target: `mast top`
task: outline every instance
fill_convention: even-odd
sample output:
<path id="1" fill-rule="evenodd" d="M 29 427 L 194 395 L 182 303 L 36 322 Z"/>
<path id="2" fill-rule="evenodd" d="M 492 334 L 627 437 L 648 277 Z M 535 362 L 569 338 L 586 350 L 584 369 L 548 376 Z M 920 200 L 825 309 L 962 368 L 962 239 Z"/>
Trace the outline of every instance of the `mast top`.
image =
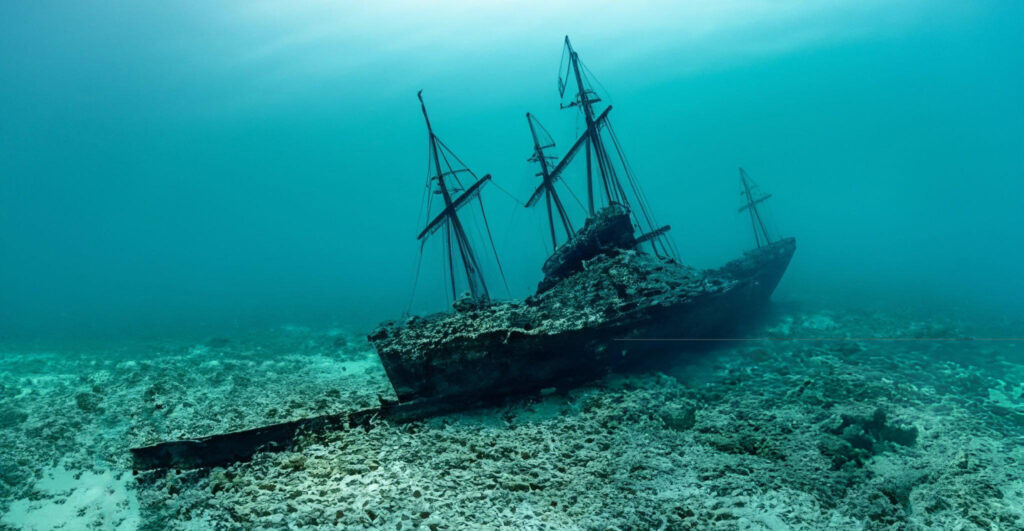
<path id="1" fill-rule="evenodd" d="M 420 89 L 417 93 L 418 99 L 421 105 L 421 109 L 428 129 L 429 134 L 432 136 L 434 135 L 427 111 L 425 105 L 422 95 L 423 89 Z"/>

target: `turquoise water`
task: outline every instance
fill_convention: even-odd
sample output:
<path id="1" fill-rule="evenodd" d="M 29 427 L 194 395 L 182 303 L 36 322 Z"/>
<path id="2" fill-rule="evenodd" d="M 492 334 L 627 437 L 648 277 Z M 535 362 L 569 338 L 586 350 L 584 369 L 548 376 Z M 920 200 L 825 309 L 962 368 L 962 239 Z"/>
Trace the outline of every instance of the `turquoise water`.
<path id="1" fill-rule="evenodd" d="M 715 2 L 549 3 L 272 2 L 251 3 L 5 2 L 0 9 L 0 421 L 0 526 L 53 529 L 63 520 L 78 525 L 195 528 L 253 527 L 602 528 L 1019 528 L 1024 496 L 1020 443 L 1024 434 L 1024 280 L 1024 38 L 1024 5 L 1007 1 Z M 566 33 L 582 59 L 658 221 L 667 225 L 683 262 L 702 269 L 718 266 L 755 246 L 749 218 L 739 212 L 739 166 L 772 196 L 762 207 L 771 234 L 797 238 L 797 251 L 763 322 L 750 332 L 768 342 L 724 345 L 659 373 L 621 376 L 537 401 L 419 424 L 324 436 L 298 449 L 228 468 L 135 481 L 127 447 L 370 406 L 391 390 L 365 333 L 379 321 L 446 307 L 441 248 L 433 241 L 416 276 L 429 143 L 416 93 L 422 89 L 435 132 L 476 174 L 493 176 L 481 195 L 509 287 L 487 271 L 496 298 L 524 298 L 534 291 L 551 248 L 543 211 L 520 207 L 538 183 L 525 112 L 537 116 L 563 155 L 583 129 L 578 111 L 559 109 L 558 75 Z M 578 163 L 564 180 L 581 200 L 586 186 Z M 562 192 L 575 223 L 583 220 L 581 205 Z M 868 339 L 833 343 L 788 341 L 808 337 Z M 942 341 L 873 342 L 891 337 Z"/>
<path id="2" fill-rule="evenodd" d="M 504 5 L 466 10 L 453 3 L 430 8 L 406 4 L 371 6 L 268 3 L 164 6 L 7 3 L 2 7 L 0 187 L 0 322 L 6 335 L 109 331 L 332 319 L 370 324 L 404 310 L 411 290 L 427 147 L 415 92 L 423 88 L 438 133 L 469 166 L 523 200 L 535 183 L 525 111 L 535 113 L 565 153 L 580 124 L 575 111 L 560 111 L 556 84 L 563 36 L 570 33 L 602 96 L 615 106 L 611 119 L 660 222 L 673 225 L 673 237 L 685 261 L 703 267 L 718 265 L 752 244 L 746 219 L 736 214 L 739 165 L 773 195 L 769 216 L 781 234 L 797 236 L 801 249 L 778 295 L 818 293 L 867 299 L 930 300 L 1020 308 L 1021 219 L 1024 57 L 1020 50 L 1020 8 L 1013 2 L 900 2 L 811 5 L 736 2 L 676 7 L 658 2 L 639 8 L 600 4 L 578 17 L 571 8 Z M 483 194 L 514 296 L 525 296 L 538 280 L 546 245 L 542 213 L 524 210 L 494 186 Z"/>

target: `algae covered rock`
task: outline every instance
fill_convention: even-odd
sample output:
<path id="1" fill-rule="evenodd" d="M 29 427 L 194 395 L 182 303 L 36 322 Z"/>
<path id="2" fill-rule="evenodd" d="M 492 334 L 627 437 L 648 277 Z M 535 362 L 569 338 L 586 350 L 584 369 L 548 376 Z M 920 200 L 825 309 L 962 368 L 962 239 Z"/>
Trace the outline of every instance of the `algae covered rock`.
<path id="1" fill-rule="evenodd" d="M 676 404 L 668 404 L 660 409 L 658 413 L 659 417 L 667 428 L 677 431 L 685 431 L 693 428 L 696 423 L 696 413 L 697 409 L 695 406 L 691 406 Z"/>
<path id="2" fill-rule="evenodd" d="M 834 469 L 839 469 L 851 462 L 861 467 L 867 459 L 898 446 L 910 446 L 914 444 L 919 433 L 916 427 L 905 427 L 888 421 L 887 415 L 880 407 L 869 416 L 863 416 L 843 414 L 831 425 L 826 428 L 827 435 L 820 445 L 821 453 L 832 459 Z"/>

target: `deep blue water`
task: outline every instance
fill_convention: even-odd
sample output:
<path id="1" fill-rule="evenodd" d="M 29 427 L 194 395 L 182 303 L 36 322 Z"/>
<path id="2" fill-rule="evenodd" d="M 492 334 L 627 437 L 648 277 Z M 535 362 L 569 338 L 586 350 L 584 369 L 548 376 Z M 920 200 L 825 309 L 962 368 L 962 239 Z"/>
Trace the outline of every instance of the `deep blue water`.
<path id="1" fill-rule="evenodd" d="M 612 112 L 612 122 L 660 221 L 669 224 L 683 260 L 701 268 L 718 265 L 753 245 L 748 219 L 736 214 L 739 165 L 773 196 L 766 212 L 777 233 L 798 238 L 798 253 L 775 298 L 793 300 L 820 298 L 863 304 L 939 306 L 1020 314 L 1024 293 L 1019 267 L 1024 261 L 1024 10 L 1017 2 L 733 2 L 620 4 L 588 3 L 586 8 L 506 3 L 469 9 L 455 2 L 378 4 L 300 2 L 144 3 L 5 2 L 0 8 L 0 335 L 33 336 L 139 333 L 287 322 L 335 321 L 364 326 L 402 314 L 412 289 L 428 141 L 415 93 L 423 88 L 437 132 L 470 167 L 495 179 L 483 197 L 509 281 L 511 297 L 526 296 L 539 278 L 547 244 L 542 212 L 522 210 L 503 190 L 522 200 L 536 184 L 525 112 L 537 114 L 564 153 L 580 129 L 576 111 L 560 109 L 556 83 L 563 36 L 569 34 Z M 440 279 L 428 264 L 419 281 L 417 310 L 442 304 Z M 566 177 L 580 191 L 579 168 Z"/>

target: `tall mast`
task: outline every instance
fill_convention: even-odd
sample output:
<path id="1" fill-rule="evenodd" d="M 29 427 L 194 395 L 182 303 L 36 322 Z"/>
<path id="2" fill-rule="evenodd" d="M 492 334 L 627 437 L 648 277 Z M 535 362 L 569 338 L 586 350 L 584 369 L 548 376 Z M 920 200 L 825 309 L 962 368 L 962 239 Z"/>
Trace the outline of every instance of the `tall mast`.
<path id="1" fill-rule="evenodd" d="M 588 215 L 594 215 L 594 192 L 591 153 L 596 158 L 606 202 L 610 203 L 614 202 L 613 197 L 621 199 L 616 193 L 620 187 L 614 175 L 614 169 L 611 164 L 603 143 L 593 109 L 593 104 L 602 101 L 585 82 L 577 52 L 573 49 L 570 39 L 566 36 L 564 42 L 565 47 L 569 54 L 569 61 L 578 89 L 576 98 L 571 104 L 561 106 L 563 109 L 578 106 L 582 109 L 584 115 L 586 127 L 586 152 L 588 211 Z M 562 85 L 562 94 L 566 86 Z"/>
<path id="2" fill-rule="evenodd" d="M 554 187 L 554 180 L 549 163 L 550 156 L 545 154 L 544 149 L 554 147 L 555 143 L 551 140 L 548 134 L 548 142 L 542 143 L 537 128 L 544 129 L 532 114 L 526 113 L 527 118 L 534 144 L 534 151 L 528 162 L 539 162 L 540 172 L 535 175 L 542 177 L 542 182 L 539 188 L 543 188 L 546 201 L 550 232 L 553 248 L 557 248 L 558 244 L 555 227 L 555 213 L 556 211 L 567 239 L 574 233 L 567 213 Z"/>
<path id="3" fill-rule="evenodd" d="M 490 179 L 490 174 L 477 181 L 456 198 L 452 198 L 446 178 L 450 176 L 454 178 L 456 171 L 438 145 L 443 145 L 433 131 L 422 96 L 422 90 L 417 93 L 428 131 L 430 150 L 436 172 L 432 179 L 437 181 L 438 190 L 444 201 L 444 207 L 440 214 L 427 225 L 417 238 L 421 240 L 441 227 L 443 223 L 446 235 L 446 259 L 453 299 L 458 297 L 454 271 L 455 267 L 452 245 L 454 241 L 471 295 L 475 299 L 486 299 L 488 295 L 487 287 L 479 267 L 479 263 L 466 235 L 463 225 L 456 211 L 479 191 L 480 186 Z M 442 169 L 442 157 L 448 167 L 448 172 Z"/>
<path id="4" fill-rule="evenodd" d="M 739 167 L 742 187 L 741 195 L 745 196 L 747 204 L 739 208 L 738 213 L 748 209 L 755 238 L 755 243 L 759 249 L 762 245 L 761 240 L 763 238 L 765 244 L 771 243 L 770 237 L 756 205 L 770 198 L 771 194 L 766 195 L 755 198 L 752 189 L 751 180 L 743 168 Z"/>
<path id="5" fill-rule="evenodd" d="M 568 67 L 564 75 L 568 79 L 570 70 L 578 91 L 572 102 L 560 106 L 564 109 L 578 106 L 582 110 L 587 129 L 562 161 L 565 162 L 575 156 L 577 148 L 586 148 L 587 203 L 588 215 L 594 216 L 596 208 L 594 174 L 592 161 L 595 161 L 600 178 L 600 190 L 603 194 L 604 205 L 619 204 L 631 212 L 635 227 L 640 231 L 637 242 L 648 242 L 656 255 L 679 258 L 674 245 L 666 234 L 670 227 L 657 225 L 650 210 L 647 200 L 637 182 L 616 135 L 607 117 L 611 105 L 596 117 L 593 106 L 601 100 L 589 84 L 582 64 L 567 35 L 564 40 L 563 59 L 568 53 Z M 559 92 L 564 98 L 568 83 L 563 79 L 563 71 L 559 71 Z M 601 129 L 605 129 L 611 144 L 607 145 Z M 621 170 L 624 180 L 620 180 L 616 167 Z M 614 149 L 615 158 L 613 160 L 610 148 Z"/>

